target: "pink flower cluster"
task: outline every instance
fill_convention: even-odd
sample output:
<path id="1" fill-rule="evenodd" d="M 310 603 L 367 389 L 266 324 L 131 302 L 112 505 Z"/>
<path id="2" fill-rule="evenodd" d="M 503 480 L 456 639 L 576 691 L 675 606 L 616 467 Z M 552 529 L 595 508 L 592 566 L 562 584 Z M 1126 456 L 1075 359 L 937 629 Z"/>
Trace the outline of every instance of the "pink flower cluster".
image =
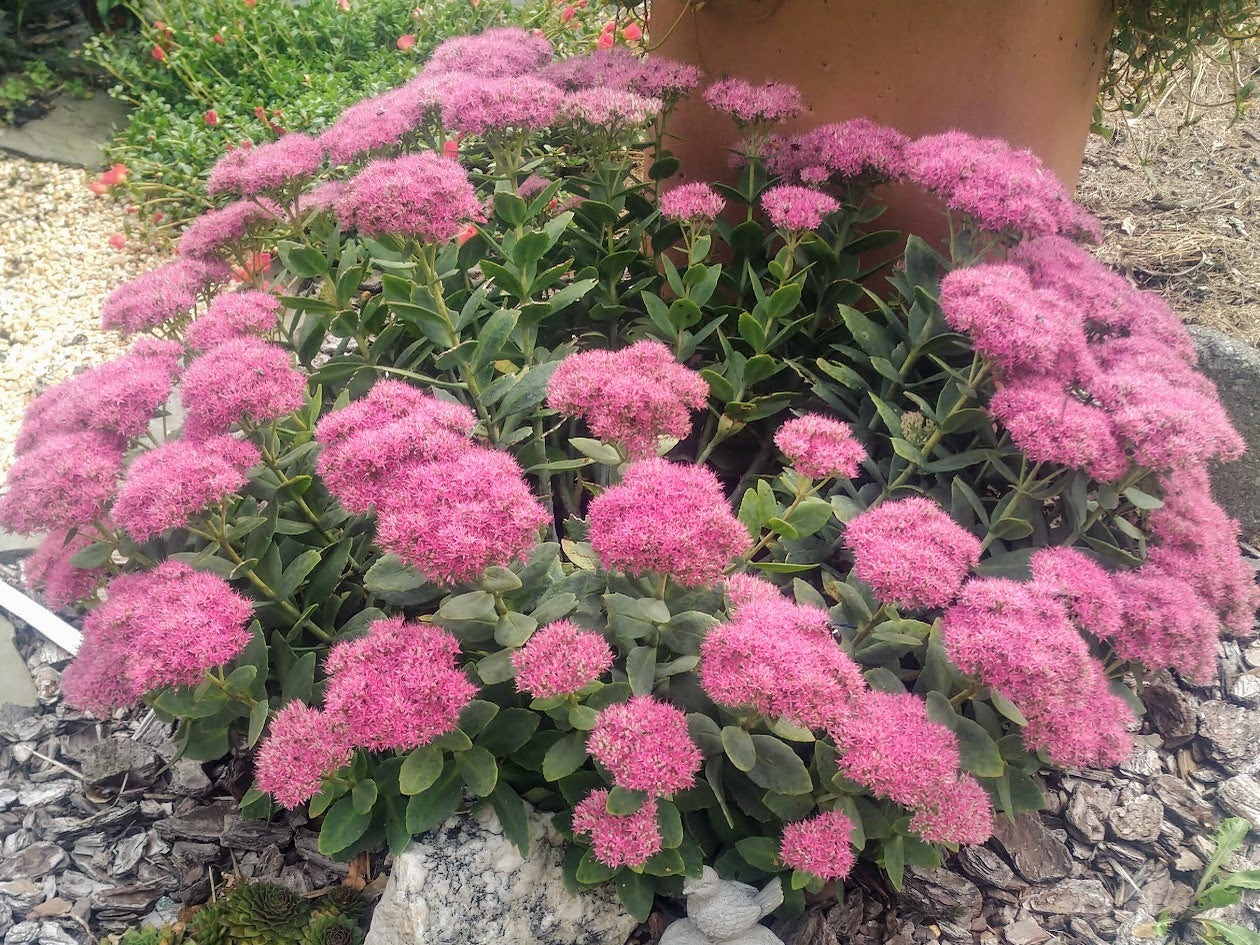
<path id="1" fill-rule="evenodd" d="M 550 62 L 554 53 L 553 47 L 545 38 L 516 27 L 499 27 L 486 30 L 478 34 L 454 37 L 443 42 L 434 49 L 425 67 L 427 73 L 467 73 L 471 76 L 512 78 L 534 72 Z"/>
<path id="2" fill-rule="evenodd" d="M 182 527 L 200 512 L 229 498 L 248 482 L 245 471 L 260 461 L 259 449 L 251 443 L 228 436 L 218 436 L 199 441 L 173 439 L 137 457 L 129 469 L 112 510 L 113 520 L 138 541 L 145 542 L 171 529 Z"/>
<path id="3" fill-rule="evenodd" d="M 260 226 L 274 220 L 279 213 L 279 208 L 267 200 L 238 200 L 219 209 L 211 209 L 198 216 L 185 230 L 179 240 L 179 252 L 186 257 L 203 258 L 216 256 L 224 248 L 232 249 L 242 243 L 248 235 Z"/>
<path id="4" fill-rule="evenodd" d="M 784 423 L 773 438 L 776 445 L 791 461 L 794 468 L 800 475 L 817 480 L 833 477 L 852 479 L 859 475 L 860 465 L 867 457 L 867 452 L 860 442 L 855 439 L 849 426 L 819 414 L 809 413 Z"/>
<path id="5" fill-rule="evenodd" d="M 447 242 L 455 237 L 464 221 L 478 214 L 481 206 L 465 171 L 458 163 L 428 152 L 372 162 L 349 182 L 335 209 L 341 224 L 368 236 L 396 234 L 415 237 L 431 243 Z"/>
<path id="6" fill-rule="evenodd" d="M 181 336 L 188 349 L 205 351 L 232 339 L 248 335 L 262 336 L 274 331 L 281 306 L 278 298 L 272 293 L 251 289 L 221 293 L 211 300 L 206 312 L 192 321 Z"/>
<path id="7" fill-rule="evenodd" d="M 152 340 L 115 359 L 86 370 L 44 391 L 27 407 L 14 449 L 20 456 L 52 436 L 92 430 L 129 440 L 143 433 L 170 395 L 178 370 L 178 360 L 182 350 L 177 344 Z"/>
<path id="8" fill-rule="evenodd" d="M 711 84 L 703 93 L 704 100 L 711 108 L 727 114 L 742 128 L 752 126 L 765 127 L 795 118 L 805 110 L 799 90 L 786 83 L 770 82 L 758 85 L 739 78 L 727 78 Z"/>
<path id="9" fill-rule="evenodd" d="M 1072 623 L 1067 609 L 1052 593 L 1036 583 L 1027 584 L 1000 578 L 969 580 L 956 603 L 946 613 L 942 623 L 942 640 L 953 663 L 1016 704 L 1029 722 L 1023 733 L 1029 747 L 1046 750 L 1057 763 L 1068 765 L 1110 765 L 1126 758 L 1132 746 L 1125 729 L 1133 719 L 1124 701 L 1111 693 L 1101 665 L 1091 655 L 1087 644 Z M 1081 718 L 1089 718 L 1091 725 L 1080 725 Z"/>
<path id="10" fill-rule="evenodd" d="M 700 374 L 677 363 L 669 349 L 658 341 L 640 341 L 618 352 L 596 350 L 570 355 L 557 367 L 548 384 L 548 406 L 566 415 L 584 419 L 591 432 L 600 440 L 620 444 L 630 458 L 639 459 L 655 455 L 659 436 L 686 437 L 691 431 L 691 412 L 706 406 L 709 388 Z"/>
<path id="11" fill-rule="evenodd" d="M 599 87 L 628 91 L 649 98 L 661 100 L 668 109 L 699 85 L 700 73 L 696 67 L 660 57 L 639 57 L 625 48 L 614 48 L 556 61 L 545 66 L 540 72 L 543 78 L 570 92 Z"/>
<path id="12" fill-rule="evenodd" d="M 515 687 L 536 699 L 545 699 L 577 692 L 613 667 L 614 654 L 602 634 L 583 630 L 567 620 L 543 626 L 511 657 L 516 673 Z"/>
<path id="13" fill-rule="evenodd" d="M 63 609 L 86 599 L 95 591 L 108 573 L 106 567 L 80 568 L 70 563 L 74 555 L 94 542 L 88 533 L 81 531 L 72 536 L 66 529 L 58 529 L 48 534 L 37 548 L 23 563 L 23 580 L 30 589 L 42 588 L 46 606 L 54 610 Z"/>
<path id="14" fill-rule="evenodd" d="M 772 139 L 766 159 L 769 169 L 783 178 L 786 183 L 817 186 L 837 179 L 867 184 L 899 179 L 905 173 L 906 163 L 904 151 L 910 139 L 895 129 L 861 118 L 837 124 L 825 124 L 803 134 Z"/>
<path id="15" fill-rule="evenodd" d="M 701 181 L 677 186 L 661 194 L 660 199 L 660 213 L 667 218 L 696 225 L 712 225 L 724 210 L 726 202 L 724 198 L 709 185 Z"/>
<path id="16" fill-rule="evenodd" d="M 407 749 L 422 746 L 456 727 L 459 714 L 477 690 L 455 663 L 460 645 L 453 635 L 430 623 L 408 622 L 402 616 L 372 622 L 365 636 L 336 644 L 324 660 L 329 677 L 324 694 L 324 711 L 344 727 L 349 745 L 375 750 Z"/>
<path id="17" fill-rule="evenodd" d="M 761 198 L 762 208 L 773 226 L 781 230 L 799 233 L 819 229 L 827 217 L 839 211 L 840 205 L 835 199 L 827 194 L 809 188 L 789 185 L 779 185 L 769 189 Z"/>
<path id="18" fill-rule="evenodd" d="M 249 148 L 239 148 L 222 157 L 211 170 L 207 183 L 207 193 L 213 197 L 228 192 L 248 197 L 264 194 L 276 194 L 300 185 L 320 171 L 324 163 L 324 148 L 319 140 L 306 134 L 290 133 L 275 140 Z"/>
<path id="19" fill-rule="evenodd" d="M 0 526 L 16 533 L 32 534 L 59 529 L 74 529 L 88 526 L 102 518 L 115 494 L 123 460 L 123 444 L 117 437 L 94 431 L 47 436 L 20 456 L 8 473 L 5 495 L 0 496 Z"/>
<path id="20" fill-rule="evenodd" d="M 810 819 L 786 824 L 781 838 L 779 857 L 784 866 L 830 880 L 844 878 L 851 869 L 855 859 L 850 839 L 854 824 L 841 811 L 823 811 Z"/>
<path id="21" fill-rule="evenodd" d="M 609 790 L 597 788 L 574 808 L 572 822 L 574 833 L 589 835 L 597 860 L 615 869 L 623 866 L 640 867 L 661 849 L 662 841 L 657 821 L 658 805 L 654 798 L 647 799 L 636 812 L 628 815 L 617 815 L 609 813 L 606 808 Z"/>
<path id="22" fill-rule="evenodd" d="M 226 433 L 237 423 L 262 423 L 282 417 L 300 408 L 305 403 L 305 377 L 294 367 L 291 355 L 282 348 L 253 337 L 246 336 L 228 340 L 192 361 L 185 371 L 181 386 L 181 401 L 186 411 L 185 434 L 192 439 L 201 439 Z"/>
<path id="23" fill-rule="evenodd" d="M 477 79 L 470 77 L 470 81 L 455 83 L 444 89 L 441 100 L 443 122 L 450 129 L 483 137 L 505 133 L 533 133 L 549 127 L 557 117 L 564 97 L 562 92 L 553 84 L 535 76 L 519 75 L 510 77 Z"/>
<path id="24" fill-rule="evenodd" d="M 859 666 L 845 654 L 830 632 L 826 610 L 795 604 L 777 594 L 740 603 L 730 621 L 711 630 L 701 644 L 699 674 L 702 687 L 716 703 L 733 708 L 751 707 L 764 716 L 786 718 L 809 728 L 822 728 L 848 701 L 867 687 Z"/>
<path id="25" fill-rule="evenodd" d="M 672 704 L 659 701 L 650 696 L 635 696 L 625 703 L 614 704 L 601 711 L 588 738 L 587 749 L 591 756 L 611 772 L 616 785 L 628 790 L 645 792 L 651 796 L 669 795 L 691 788 L 703 760 L 700 750 L 689 737 L 685 714 Z"/>
<path id="26" fill-rule="evenodd" d="M 588 515 L 590 541 L 605 568 L 635 575 L 664 574 L 684 586 L 694 587 L 712 584 L 720 578 L 724 569 L 751 546 L 747 531 L 731 512 L 717 477 L 707 468 L 675 464 L 653 457 L 630 466 L 621 483 L 609 489 L 590 504 Z"/>
<path id="27" fill-rule="evenodd" d="M 367 396 L 323 417 L 316 426 L 316 438 L 322 446 L 317 468 L 332 494 L 350 511 L 364 515 L 384 496 L 397 490 L 396 479 L 413 465 L 449 460 L 471 448 L 470 436 L 476 421 L 472 411 L 464 405 L 436 398 L 403 381 L 383 380 L 375 384 Z"/>
<path id="28" fill-rule="evenodd" d="M 993 233 L 1026 236 L 1054 235 L 1099 237 L 1099 224 L 1073 203 L 1065 188 L 1031 151 L 1016 149 L 997 138 L 977 138 L 957 130 L 915 139 L 904 148 L 908 180 L 941 198 L 949 209 L 970 219 L 982 229 Z"/>
<path id="29" fill-rule="evenodd" d="M 182 258 L 147 272 L 114 290 L 105 302 L 102 311 L 102 327 L 107 330 L 116 330 L 128 335 L 157 328 L 186 314 L 194 308 L 200 295 L 215 285 L 226 282 L 230 274 L 229 266 L 221 260 Z"/>
<path id="30" fill-rule="evenodd" d="M 561 100 L 558 110 L 560 120 L 576 126 L 579 130 L 596 130 L 615 135 L 623 134 L 656 119 L 664 107 L 660 100 L 646 97 L 633 92 L 604 86 L 585 89 L 565 94 Z"/>
<path id="31" fill-rule="evenodd" d="M 208 670 L 230 661 L 250 642 L 251 634 L 246 626 L 252 615 L 252 604 L 216 575 L 199 572 L 180 562 L 166 561 L 150 571 L 118 576 L 107 586 L 105 603 L 90 612 L 84 621 L 82 647 L 64 675 L 65 695 L 72 706 L 102 714 L 132 703 L 144 693 L 166 686 L 196 684 Z"/>
<path id="32" fill-rule="evenodd" d="M 979 540 L 954 522 L 940 506 L 927 497 L 916 496 L 884 503 L 866 511 L 847 524 L 844 541 L 854 555 L 854 573 L 873 588 L 879 600 L 915 608 L 945 607 L 954 599 L 969 570 L 978 564 L 981 548 Z"/>
<path id="33" fill-rule="evenodd" d="M 974 777 L 962 776 L 942 786 L 933 798 L 915 809 L 908 828 L 927 842 L 960 845 L 984 843 L 993 833 L 993 812 L 989 795 Z"/>
<path id="34" fill-rule="evenodd" d="M 270 723 L 267 736 L 258 747 L 254 758 L 257 788 L 273 795 L 278 803 L 287 809 L 296 808 L 319 792 L 325 776 L 350 763 L 352 752 L 341 719 L 296 700 L 280 709 Z"/>
<path id="35" fill-rule="evenodd" d="M 549 518 L 524 478 L 520 467 L 508 453 L 471 445 L 461 453 L 445 460 L 408 466 L 396 479 L 396 492 L 379 500 L 377 539 L 382 548 L 397 555 L 437 583 L 451 585 L 473 580 L 491 565 L 505 565 L 527 554 L 537 543 L 539 531 Z"/>
<path id="36" fill-rule="evenodd" d="M 430 125 L 436 109 L 436 91 L 448 85 L 440 77 L 422 73 L 404 85 L 372 98 L 364 99 L 348 107 L 320 138 L 333 166 L 346 165 L 369 154 L 382 153 L 399 146 L 412 134 Z"/>

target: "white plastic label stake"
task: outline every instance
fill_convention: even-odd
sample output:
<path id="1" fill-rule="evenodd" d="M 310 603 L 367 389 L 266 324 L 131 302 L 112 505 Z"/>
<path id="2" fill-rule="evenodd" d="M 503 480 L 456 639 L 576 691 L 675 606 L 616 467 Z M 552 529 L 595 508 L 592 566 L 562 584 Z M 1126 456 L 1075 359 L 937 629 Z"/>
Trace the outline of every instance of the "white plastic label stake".
<path id="1" fill-rule="evenodd" d="M 72 655 L 78 652 L 82 640 L 81 632 L 44 607 L 3 581 L 0 581 L 0 608 L 30 625 L 48 639 Z"/>

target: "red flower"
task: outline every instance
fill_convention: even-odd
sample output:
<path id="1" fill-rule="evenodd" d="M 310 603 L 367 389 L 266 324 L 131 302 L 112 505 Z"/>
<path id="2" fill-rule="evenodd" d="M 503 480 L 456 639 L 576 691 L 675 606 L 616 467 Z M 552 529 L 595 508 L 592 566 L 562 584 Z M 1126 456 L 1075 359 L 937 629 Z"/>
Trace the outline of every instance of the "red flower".
<path id="1" fill-rule="evenodd" d="M 269 252 L 253 252 L 242 267 L 233 269 L 232 278 L 238 282 L 252 282 L 257 275 L 266 273 L 270 268 L 272 257 Z"/>
<path id="2" fill-rule="evenodd" d="M 457 238 L 459 245 L 463 245 L 470 239 L 477 235 L 477 229 L 473 224 L 469 223 L 462 226 L 457 233 Z"/>
<path id="3" fill-rule="evenodd" d="M 257 0 L 244 0 L 246 7 L 252 9 L 255 7 Z"/>
<path id="4" fill-rule="evenodd" d="M 598 49 L 608 49 L 613 47 L 615 42 L 614 35 L 610 32 L 603 32 L 599 37 L 596 44 Z"/>
<path id="5" fill-rule="evenodd" d="M 458 159 L 459 153 L 459 136 L 455 137 L 457 138 L 446 140 L 443 145 L 443 155 L 448 158 L 453 159 Z"/>
<path id="6" fill-rule="evenodd" d="M 268 122 L 268 117 L 266 111 L 263 107 L 259 106 L 254 109 L 254 113 L 257 119 L 264 122 Z"/>
<path id="7" fill-rule="evenodd" d="M 217 126 L 219 123 L 219 116 L 216 110 L 210 109 L 205 112 L 203 117 L 205 122 L 208 126 Z"/>
<path id="8" fill-rule="evenodd" d="M 225 41 L 224 37 L 221 34 L 217 33 L 213 35 L 212 39 L 215 44 L 222 45 Z"/>
<path id="9" fill-rule="evenodd" d="M 91 191 L 98 196 L 106 194 L 110 187 L 99 179 L 98 180 L 91 182 L 88 186 Z"/>
<path id="10" fill-rule="evenodd" d="M 566 22 L 572 20 L 576 13 L 574 6 L 570 4 L 565 7 L 561 14 L 561 21 Z"/>
<path id="11" fill-rule="evenodd" d="M 109 236 L 108 241 L 109 246 L 116 250 L 120 250 L 124 249 L 126 242 L 125 236 L 121 233 L 115 233 Z"/>
<path id="12" fill-rule="evenodd" d="M 151 54 L 152 58 L 160 62 L 166 60 L 167 56 L 165 51 L 160 45 L 154 45 L 151 50 Z"/>
<path id="13" fill-rule="evenodd" d="M 637 24 L 631 23 L 622 29 L 622 36 L 626 41 L 631 42 L 637 41 L 643 39 L 643 31 Z"/>
<path id="14" fill-rule="evenodd" d="M 398 37 L 396 41 L 396 45 L 399 50 L 404 51 L 410 50 L 415 45 L 416 37 L 412 34 L 405 34 Z"/>
<path id="15" fill-rule="evenodd" d="M 338 0 L 338 5 L 340 9 L 344 12 L 349 12 L 351 8 L 350 0 Z"/>
<path id="16" fill-rule="evenodd" d="M 128 168 L 122 163 L 116 163 L 101 175 L 100 181 L 107 186 L 112 186 L 126 181 L 129 174 Z"/>

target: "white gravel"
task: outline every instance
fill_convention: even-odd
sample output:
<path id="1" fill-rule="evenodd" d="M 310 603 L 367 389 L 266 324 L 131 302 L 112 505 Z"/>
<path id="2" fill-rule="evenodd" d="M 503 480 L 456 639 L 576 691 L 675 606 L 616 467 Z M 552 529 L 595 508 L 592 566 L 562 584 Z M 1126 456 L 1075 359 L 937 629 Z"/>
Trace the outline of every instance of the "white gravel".
<path id="1" fill-rule="evenodd" d="M 80 370 L 116 355 L 122 348 L 121 337 L 99 329 L 99 310 L 106 295 L 122 283 L 157 264 L 161 259 L 146 249 L 115 249 L 108 244 L 110 235 L 124 231 L 127 219 L 122 203 L 93 194 L 87 186 L 96 175 L 79 169 L 0 156 L 0 473 L 13 463 L 12 446 L 26 403 L 44 388 Z"/>

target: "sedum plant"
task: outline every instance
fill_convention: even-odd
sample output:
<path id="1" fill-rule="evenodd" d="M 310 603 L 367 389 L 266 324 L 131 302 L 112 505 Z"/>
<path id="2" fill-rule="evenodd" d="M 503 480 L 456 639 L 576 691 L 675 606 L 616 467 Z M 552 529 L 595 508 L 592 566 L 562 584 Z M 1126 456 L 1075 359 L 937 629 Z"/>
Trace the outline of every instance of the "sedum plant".
<path id="1" fill-rule="evenodd" d="M 693 68 L 613 50 L 558 61 L 545 38 L 506 28 L 445 42 L 409 84 L 351 107 L 319 138 L 298 134 L 221 160 L 208 185 L 221 203 L 185 230 L 179 259 L 117 290 L 104 306 L 104 324 L 136 338 L 131 353 L 44 392 L 30 407 L 0 510 L 0 524 L 50 534 L 25 571 L 55 606 L 84 605 L 84 647 L 64 677 L 68 700 L 101 713 L 142 699 L 178 726 L 182 750 L 195 759 L 253 750 L 257 781 L 241 802 L 251 816 L 299 806 L 322 820 L 320 850 L 338 857 L 386 844 L 394 851 L 459 810 L 490 805 L 513 842 L 527 847 L 529 807 L 547 812 L 573 841 L 565 868 L 573 884 L 611 882 L 637 917 L 707 863 L 747 882 L 783 874 L 789 912 L 863 858 L 899 884 L 906 864 L 937 865 L 945 852 L 988 838 L 994 818 L 1040 807 L 1039 766 L 1109 766 L 1127 757 L 1144 674 L 1160 669 L 1210 676 L 1219 633 L 1250 634 L 1258 597 L 1232 522 L 1208 494 L 1206 466 L 1243 450 L 1179 321 L 1157 297 L 1138 292 L 1079 246 L 1097 227 L 1030 154 L 954 132 L 913 140 L 864 120 L 782 138 L 774 126 L 803 107 L 794 89 L 721 80 L 702 94 L 730 118 L 737 184 L 669 184 L 678 164 L 663 144 L 671 107 L 701 84 Z M 882 185 L 913 184 L 950 216 L 948 245 L 929 245 L 878 229 Z"/>

